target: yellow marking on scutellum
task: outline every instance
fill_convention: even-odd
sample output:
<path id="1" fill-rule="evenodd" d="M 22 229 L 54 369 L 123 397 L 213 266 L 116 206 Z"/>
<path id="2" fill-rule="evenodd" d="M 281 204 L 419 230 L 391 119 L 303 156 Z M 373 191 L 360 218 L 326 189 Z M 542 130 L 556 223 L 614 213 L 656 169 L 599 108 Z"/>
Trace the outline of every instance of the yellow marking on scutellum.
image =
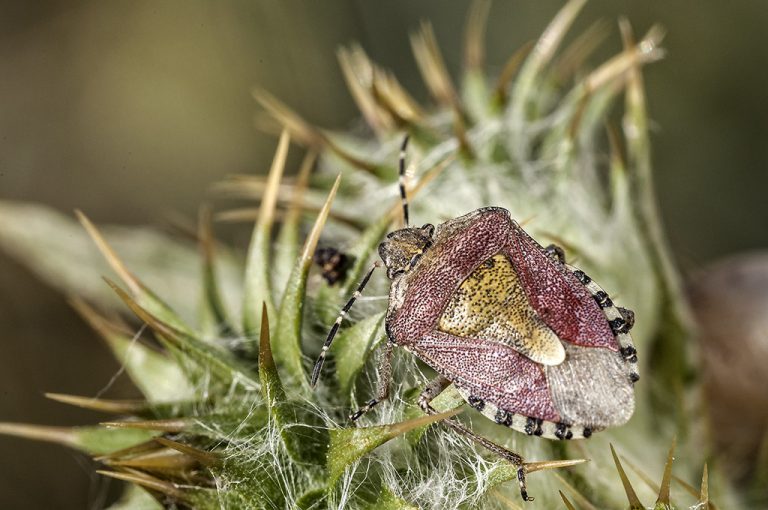
<path id="1" fill-rule="evenodd" d="M 565 361 L 565 350 L 559 338 L 543 321 L 531 306 L 512 264 L 506 256 L 499 254 L 482 264 L 464 280 L 451 299 L 438 323 L 438 329 L 453 335 L 500 342 L 513 348 L 534 361 L 547 365 L 557 365 Z"/>

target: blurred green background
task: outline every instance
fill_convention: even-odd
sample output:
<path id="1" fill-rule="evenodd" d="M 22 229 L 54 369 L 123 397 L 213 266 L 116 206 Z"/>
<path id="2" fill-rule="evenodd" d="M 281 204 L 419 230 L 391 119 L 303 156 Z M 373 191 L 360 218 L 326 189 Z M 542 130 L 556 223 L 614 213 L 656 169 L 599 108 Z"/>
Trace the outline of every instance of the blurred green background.
<path id="1" fill-rule="evenodd" d="M 271 91 L 317 125 L 341 129 L 357 125 L 357 114 L 335 61 L 336 47 L 358 40 L 374 60 L 393 70 L 418 99 L 427 99 L 409 48 L 408 34 L 423 19 L 431 20 L 449 66 L 455 73 L 461 62 L 461 43 L 467 2 L 438 0 L 376 2 L 357 0 L 325 1 L 67 1 L 0 2 L 0 199 L 37 201 L 68 213 L 79 207 L 98 223 L 164 223 L 174 212 L 194 219 L 199 203 L 209 197 L 208 186 L 229 173 L 265 172 L 276 141 L 254 129 L 255 104 L 249 91 L 256 85 Z M 768 47 L 765 43 L 768 9 L 763 2 L 591 0 L 570 34 L 575 35 L 599 18 L 607 21 L 610 32 L 602 57 L 620 49 L 616 17 L 626 14 L 639 34 L 658 21 L 667 29 L 667 58 L 647 69 L 646 82 L 652 119 L 656 185 L 668 233 L 681 266 L 687 272 L 723 255 L 768 246 L 768 99 Z M 30 272 L 0 252 L 0 420 L 72 425 L 92 422 L 103 417 L 44 400 L 44 390 L 95 396 L 118 369 L 104 346 L 72 312 L 62 297 L 34 279 Z M 61 448 L 0 437 L 0 508 L 101 508 L 111 487 L 93 474 L 88 459 Z M 495 73 L 513 50 L 539 34 L 563 2 L 541 0 L 524 2 L 497 1 L 492 8 L 487 37 L 489 70 Z M 108 395 L 122 398 L 133 394 L 123 378 L 118 378 Z"/>

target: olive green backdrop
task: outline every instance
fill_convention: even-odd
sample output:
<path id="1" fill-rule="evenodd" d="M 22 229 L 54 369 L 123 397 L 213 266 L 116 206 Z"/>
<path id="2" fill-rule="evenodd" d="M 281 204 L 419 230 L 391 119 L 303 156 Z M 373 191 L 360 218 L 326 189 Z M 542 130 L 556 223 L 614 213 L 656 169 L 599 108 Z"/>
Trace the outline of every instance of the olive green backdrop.
<path id="1" fill-rule="evenodd" d="M 317 124 L 340 129 L 355 125 L 356 112 L 334 61 L 337 46 L 359 40 L 373 59 L 394 70 L 419 99 L 426 97 L 409 50 L 408 34 L 423 19 L 431 19 L 448 64 L 455 72 L 461 61 L 460 47 L 467 1 L 263 1 L 67 1 L 13 2 L 0 0 L 0 198 L 38 201 L 67 212 L 80 207 L 98 222 L 163 223 L 173 211 L 192 219 L 210 184 L 230 173 L 265 172 L 276 140 L 254 129 L 255 104 L 249 92 L 255 84 L 270 90 Z M 585 7 L 573 35 L 600 17 L 610 23 L 604 56 L 620 47 L 615 20 L 625 13 L 640 33 L 657 21 L 667 28 L 668 57 L 646 71 L 649 105 L 655 123 L 654 152 L 657 188 L 670 238 L 681 265 L 688 271 L 722 255 L 767 246 L 768 136 L 768 6 L 759 1 L 630 1 L 594 0 Z M 101 417 L 44 400 L 43 390 L 92 395 L 102 389 L 118 369 L 101 343 L 72 313 L 62 297 L 35 280 L 27 270 L 0 253 L 0 419 L 67 425 L 91 422 Z M 94 476 L 88 460 L 62 448 L 0 437 L 0 508 L 100 508 L 109 496 L 109 483 Z M 488 66 L 497 70 L 513 50 L 538 35 L 563 2 L 541 1 L 497 1 L 492 8 L 488 32 Z M 109 391 L 113 397 L 132 395 L 121 377 Z"/>

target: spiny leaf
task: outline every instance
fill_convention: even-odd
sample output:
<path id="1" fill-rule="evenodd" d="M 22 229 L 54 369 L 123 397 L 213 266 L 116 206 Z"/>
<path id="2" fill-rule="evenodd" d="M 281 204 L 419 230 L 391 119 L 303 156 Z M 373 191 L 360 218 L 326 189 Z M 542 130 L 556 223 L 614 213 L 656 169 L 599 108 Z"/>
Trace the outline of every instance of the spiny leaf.
<path id="1" fill-rule="evenodd" d="M 558 491 L 563 502 L 566 507 L 567 510 L 576 510 L 572 503 L 569 501 L 562 491 Z"/>
<path id="2" fill-rule="evenodd" d="M 437 43 L 432 25 L 427 22 L 422 22 L 420 30 L 411 36 L 412 49 L 424 82 L 432 95 L 438 102 L 453 108 L 459 108 L 458 96 L 452 83 Z"/>
<path id="3" fill-rule="evenodd" d="M 227 412 L 198 413 L 191 417 L 180 417 L 163 419 L 112 421 L 101 423 L 109 427 L 142 429 L 173 433 L 182 432 L 207 437 L 217 441 L 223 437 L 245 441 L 257 434 L 267 425 L 269 417 L 267 407 L 257 400 L 256 402 L 250 402 L 241 409 L 231 409 Z M 232 402 L 227 404 L 232 407 Z"/>
<path id="4" fill-rule="evenodd" d="M 570 467 L 589 462 L 589 459 L 573 459 L 569 460 L 556 460 L 538 461 L 524 462 L 523 466 L 526 473 L 532 473 L 537 471 L 557 469 Z"/>
<path id="5" fill-rule="evenodd" d="M 302 144 L 318 152 L 325 148 L 329 149 L 342 160 L 356 168 L 378 176 L 382 170 L 378 165 L 358 158 L 342 148 L 323 132 L 308 123 L 299 115 L 269 93 L 261 89 L 257 89 L 252 92 L 255 98 L 284 128 Z"/>
<path id="6" fill-rule="evenodd" d="M 381 108 L 373 94 L 374 67 L 359 45 L 353 45 L 350 49 L 342 47 L 337 51 L 337 57 L 348 88 L 359 109 L 368 124 L 381 140 L 386 134 L 395 129 L 394 119 L 386 110 Z"/>
<path id="7" fill-rule="evenodd" d="M 162 445 L 156 441 L 157 437 L 152 437 L 151 439 L 131 446 L 100 455 L 95 455 L 93 460 L 100 462 L 112 459 L 115 459 L 139 455 L 161 449 Z"/>
<path id="8" fill-rule="evenodd" d="M 562 476 L 556 472 L 552 474 L 566 489 L 573 499 L 578 503 L 579 507 L 585 510 L 598 510 L 584 495 L 567 480 Z"/>
<path id="9" fill-rule="evenodd" d="M 372 93 L 380 107 L 395 119 L 396 124 L 408 130 L 412 135 L 415 141 L 426 143 L 434 143 L 441 138 L 439 132 L 428 120 L 426 112 L 414 101 L 412 97 L 401 85 L 395 76 L 389 71 L 374 66 L 373 70 Z"/>
<path id="10" fill-rule="evenodd" d="M 150 475 L 136 471 L 129 471 L 123 472 L 100 470 L 96 470 L 98 474 L 124 481 L 133 483 L 148 489 L 161 493 L 178 501 L 187 501 L 187 496 L 182 489 L 178 488 L 176 484 L 166 481 L 160 479 Z"/>
<path id="11" fill-rule="evenodd" d="M 146 400 L 108 400 L 98 398 L 56 393 L 44 393 L 47 398 L 63 403 L 83 408 L 107 413 L 120 414 L 127 414 L 138 415 L 148 411 L 152 408 Z"/>
<path id="12" fill-rule="evenodd" d="M 143 442 L 153 437 L 155 433 L 142 430 L 111 430 L 98 426 L 70 427 L 55 427 L 29 424 L 0 422 L 0 434 L 14 436 L 33 440 L 57 443 L 92 454 L 102 454 L 121 449 Z"/>
<path id="13" fill-rule="evenodd" d="M 198 231 L 199 244 L 203 262 L 202 273 L 204 302 L 214 321 L 214 331 L 224 336 L 235 336 L 235 331 L 229 318 L 220 293 L 215 264 L 215 242 L 211 222 L 211 211 L 209 207 L 205 206 L 200 208 Z"/>
<path id="14" fill-rule="evenodd" d="M 556 116 L 561 119 L 548 134 L 544 144 L 546 148 L 541 152 L 550 157 L 563 151 L 562 147 L 570 145 L 581 131 L 591 133 L 595 124 L 603 122 L 612 100 L 621 90 L 621 82 L 626 79 L 627 73 L 632 69 L 659 59 L 664 54 L 659 47 L 661 35 L 652 28 L 641 42 L 626 49 L 601 65 L 578 82 L 560 103 Z M 584 178 L 579 174 L 577 178 Z"/>
<path id="15" fill-rule="evenodd" d="M 357 376 L 362 369 L 379 335 L 384 319 L 385 313 L 381 312 L 358 322 L 349 328 L 339 333 L 331 348 L 336 360 L 335 378 L 338 380 L 341 394 L 348 395 Z"/>
<path id="16" fill-rule="evenodd" d="M 168 357 L 145 345 L 140 341 L 127 336 L 83 301 L 74 298 L 71 303 L 74 308 L 105 341 L 127 374 L 149 402 L 158 402 L 181 401 L 191 399 L 195 394 L 193 387 L 177 363 L 172 361 Z"/>
<path id="17" fill-rule="evenodd" d="M 464 153 L 471 156 L 472 152 L 466 135 L 465 114 L 449 75 L 437 43 L 434 32 L 430 23 L 423 21 L 420 31 L 411 36 L 412 49 L 424 82 L 432 95 L 437 101 L 451 108 L 453 112 L 453 122 L 454 132 Z"/>
<path id="18" fill-rule="evenodd" d="M 151 291 L 137 278 L 129 271 L 124 263 L 95 226 L 80 210 L 75 210 L 76 216 L 93 240 L 104 257 L 112 268 L 119 276 L 129 289 L 136 302 L 166 323 L 183 332 L 191 334 L 191 330 L 170 306 Z"/>
<path id="19" fill-rule="evenodd" d="M 710 510 L 709 494 L 708 479 L 708 468 L 706 462 L 703 467 L 701 486 L 699 500 L 700 510 Z"/>
<path id="20" fill-rule="evenodd" d="M 145 430 L 172 433 L 179 433 L 188 430 L 194 422 L 194 419 L 184 418 L 172 418 L 168 419 L 146 420 L 107 421 L 101 423 L 102 426 L 114 429 L 122 429 Z"/>
<path id="21" fill-rule="evenodd" d="M 329 488 L 333 487 L 344 472 L 346 468 L 379 446 L 392 439 L 413 429 L 452 417 L 459 413 L 459 409 L 430 416 L 425 416 L 393 424 L 361 428 L 355 427 L 336 429 L 330 429 L 330 446 L 327 457 L 328 479 Z"/>
<path id="22" fill-rule="evenodd" d="M 461 97 L 468 113 L 474 122 L 479 122 L 489 117 L 492 111 L 492 104 L 488 99 L 487 79 L 483 69 L 485 61 L 485 47 L 484 40 L 488 16 L 491 4 L 490 0 L 473 0 L 469 12 L 465 26 L 464 47 L 464 73 Z"/>
<path id="23" fill-rule="evenodd" d="M 469 13 L 465 27 L 464 42 L 464 63 L 465 71 L 476 72 L 481 72 L 485 62 L 485 48 L 484 39 L 486 30 L 486 26 L 491 4 L 490 0 L 474 0 L 471 4 Z"/>
<path id="24" fill-rule="evenodd" d="M 610 165 L 610 189 L 609 194 L 610 198 L 611 214 L 617 223 L 622 221 L 634 224 L 631 208 L 632 208 L 626 162 L 622 154 L 619 139 L 619 134 L 617 128 L 612 124 L 606 124 L 607 139 L 609 143 Z"/>
<path id="25" fill-rule="evenodd" d="M 508 92 L 509 85 L 516 74 L 521 65 L 525 60 L 534 46 L 534 41 L 529 41 L 518 49 L 509 57 L 497 79 L 493 100 L 493 104 L 497 109 L 501 109 L 507 104 L 508 96 Z"/>
<path id="26" fill-rule="evenodd" d="M 272 355 L 269 316 L 266 303 L 264 303 L 261 318 L 261 324 L 259 354 L 259 376 L 261 383 L 262 395 L 273 418 L 278 411 L 278 405 L 285 402 L 286 398 L 282 383 Z"/>
<path id="27" fill-rule="evenodd" d="M 199 463 L 205 466 L 211 466 L 220 463 L 220 457 L 213 453 L 193 447 L 189 445 L 161 437 L 159 437 L 154 440 L 163 445 L 178 451 L 195 459 Z"/>
<path id="28" fill-rule="evenodd" d="M 145 454 L 134 456 L 128 458 L 104 460 L 103 463 L 112 468 L 129 468 L 149 472 L 156 473 L 164 477 L 184 477 L 190 475 L 192 471 L 200 468 L 199 464 L 195 458 L 181 453 L 173 449 L 165 448 Z"/>
<path id="29" fill-rule="evenodd" d="M 264 310 L 262 316 L 262 324 L 260 338 L 259 363 L 259 373 L 262 384 L 262 394 L 266 402 L 270 415 L 278 428 L 286 450 L 295 462 L 307 464 L 315 464 L 320 462 L 327 448 L 328 440 L 327 432 L 321 419 L 313 409 L 306 404 L 298 401 L 291 401 L 287 399 L 277 368 L 273 359 L 270 336 L 268 313 Z"/>
<path id="30" fill-rule="evenodd" d="M 672 471 L 672 466 L 674 459 L 674 452 L 676 445 L 676 438 L 673 439 L 667 458 L 664 469 L 664 473 L 662 479 L 655 506 L 656 510 L 666 510 L 670 508 L 670 490 Z"/>
<path id="31" fill-rule="evenodd" d="M 271 244 L 271 233 L 279 185 L 285 165 L 290 139 L 288 131 L 284 130 L 281 135 L 269 174 L 267 188 L 262 199 L 258 220 L 255 224 L 248 251 L 245 273 L 243 309 L 243 330 L 246 336 L 251 340 L 255 339 L 261 320 L 260 314 L 262 303 L 266 303 L 266 307 L 271 315 L 275 315 L 273 296 L 270 283 L 270 276 L 271 260 L 270 256 Z"/>
<path id="32" fill-rule="evenodd" d="M 567 31 L 586 2 L 586 0 L 570 0 L 560 10 L 539 38 L 519 72 L 512 96 L 513 101 L 510 107 L 511 125 L 518 129 L 524 125 L 526 116 L 530 114 L 528 106 L 534 93 L 537 81 L 541 78 L 542 70 L 551 60 Z M 514 150 L 512 154 L 518 154 L 518 150 Z M 521 138 L 520 143 L 525 143 Z"/>
<path id="33" fill-rule="evenodd" d="M 609 34 L 609 23 L 605 20 L 598 20 L 592 24 L 561 52 L 553 66 L 552 73 L 556 82 L 562 83 L 576 73 L 593 51 L 597 49 L 602 42 L 606 39 Z"/>
<path id="34" fill-rule="evenodd" d="M 682 488 L 692 496 L 696 498 L 701 498 L 701 488 L 697 490 L 695 487 L 675 475 L 672 475 L 672 480 L 682 487 Z M 718 510 L 718 508 L 713 502 L 709 501 L 708 504 L 710 506 L 706 507 L 710 510 Z M 698 508 L 695 510 L 699 510 Z M 706 470 L 706 464 L 705 467 Z"/>
<path id="35" fill-rule="evenodd" d="M 108 279 L 108 283 L 135 314 L 155 331 L 161 341 L 185 355 L 216 377 L 223 383 L 227 385 L 237 383 L 250 390 L 258 389 L 258 382 L 251 377 L 250 370 L 242 366 L 240 362 L 234 359 L 225 352 L 181 331 L 176 330 L 170 325 L 160 320 L 138 304 L 124 291 Z"/>
<path id="36" fill-rule="evenodd" d="M 299 236 L 300 225 L 304 208 L 304 197 L 311 172 L 314 166 L 318 154 L 310 150 L 305 156 L 300 168 L 296 182 L 292 190 L 291 198 L 276 241 L 275 254 L 275 259 L 273 263 L 273 284 L 278 298 L 282 299 L 292 268 L 298 256 Z"/>
<path id="37" fill-rule="evenodd" d="M 643 510 L 644 507 L 638 498 L 623 468 L 612 444 L 610 444 L 610 447 L 614 462 L 625 491 L 630 507 L 629 505 L 630 510 Z"/>
<path id="38" fill-rule="evenodd" d="M 101 426 L 86 426 L 74 428 L 77 438 L 78 446 L 92 455 L 101 455 L 106 454 L 138 444 L 139 444 L 157 435 L 154 431 L 123 429 L 119 430 L 113 429 L 108 429 Z"/>
<path id="39" fill-rule="evenodd" d="M 286 382 L 294 389 L 309 393 L 310 389 L 302 363 L 301 340 L 301 334 L 304 306 L 306 299 L 306 281 L 316 247 L 321 233 L 326 221 L 340 182 L 341 174 L 336 180 L 320 213 L 306 241 L 301 255 L 297 260 L 288 282 L 280 307 L 275 336 L 274 354 L 277 362 L 287 376 Z"/>
<path id="40" fill-rule="evenodd" d="M 643 482 L 653 491 L 659 493 L 663 492 L 663 488 L 653 480 L 650 476 L 624 456 L 621 456 L 622 461 L 634 471 Z M 674 480 L 684 488 L 688 492 L 696 498 L 699 494 L 694 488 L 674 475 L 671 475 L 671 479 Z M 669 506 L 665 506 L 662 502 L 661 506 L 654 506 L 655 509 L 665 510 L 673 507 Z M 716 506 L 711 501 L 709 504 L 711 510 L 715 510 Z M 665 465 L 665 477 L 667 465 L 671 466 L 668 459 Z"/>

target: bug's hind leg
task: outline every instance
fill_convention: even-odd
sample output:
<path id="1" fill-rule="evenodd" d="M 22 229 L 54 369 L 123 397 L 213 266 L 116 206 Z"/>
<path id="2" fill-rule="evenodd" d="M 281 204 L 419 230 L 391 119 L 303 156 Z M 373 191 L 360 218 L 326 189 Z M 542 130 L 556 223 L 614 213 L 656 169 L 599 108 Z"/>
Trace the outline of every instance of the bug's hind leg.
<path id="1" fill-rule="evenodd" d="M 393 348 L 394 344 L 387 339 L 385 350 L 379 365 L 379 376 L 377 386 L 377 392 L 376 397 L 370 400 L 348 418 L 352 421 L 355 421 L 382 401 L 388 398 L 391 381 L 391 367 Z"/>
<path id="2" fill-rule="evenodd" d="M 476 434 L 454 419 L 447 419 L 442 422 L 455 431 L 461 434 L 513 464 L 517 467 L 517 476 L 521 494 L 523 501 L 534 501 L 533 497 L 528 496 L 525 478 L 525 461 L 521 456 L 483 437 Z M 429 403 L 451 384 L 451 381 L 442 376 L 438 376 L 428 384 L 419 397 L 418 403 L 422 410 L 427 414 L 433 415 L 438 413 Z"/>
<path id="3" fill-rule="evenodd" d="M 557 262 L 564 264 L 565 262 L 565 254 L 564 249 L 554 244 L 551 244 L 544 248 L 545 253 L 552 259 Z"/>

